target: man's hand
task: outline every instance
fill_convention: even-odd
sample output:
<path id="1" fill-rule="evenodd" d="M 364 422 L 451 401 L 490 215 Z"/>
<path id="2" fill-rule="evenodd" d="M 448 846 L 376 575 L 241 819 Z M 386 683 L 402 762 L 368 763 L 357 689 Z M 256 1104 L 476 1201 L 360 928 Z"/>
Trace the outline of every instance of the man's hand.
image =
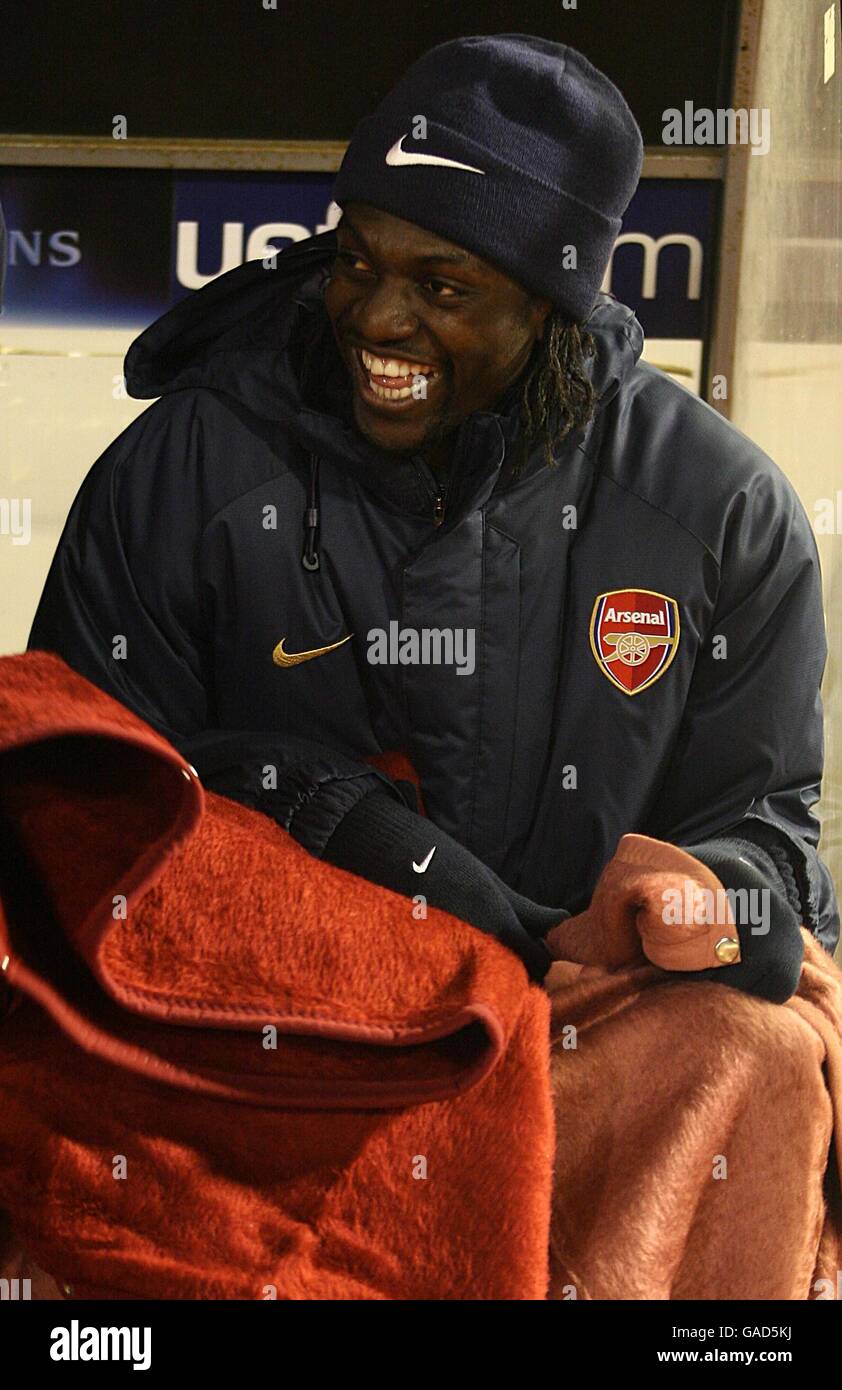
<path id="1" fill-rule="evenodd" d="M 367 793 L 343 818 L 327 842 L 322 858 L 339 867 L 412 899 L 421 893 L 429 903 L 494 936 L 520 957 L 533 981 L 542 981 L 551 962 L 542 938 L 551 922 L 556 922 L 561 912 L 532 903 L 511 890 L 492 871 L 452 837 L 431 822 L 385 794 L 375 791 Z"/>
<path id="2" fill-rule="evenodd" d="M 601 875 L 587 911 L 555 926 L 545 941 L 553 957 L 614 970 L 650 962 L 685 979 L 722 982 L 780 1003 L 796 990 L 804 947 L 793 910 L 756 867 L 744 861 L 734 864 L 730 855 L 709 856 L 728 882 L 728 889 L 710 866 L 681 848 L 646 836 L 625 835 Z"/>

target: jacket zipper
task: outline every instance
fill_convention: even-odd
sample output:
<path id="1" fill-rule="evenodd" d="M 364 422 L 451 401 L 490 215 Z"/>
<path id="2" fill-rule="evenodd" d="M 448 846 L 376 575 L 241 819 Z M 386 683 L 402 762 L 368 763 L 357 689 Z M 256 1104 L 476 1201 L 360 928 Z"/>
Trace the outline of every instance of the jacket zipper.
<path id="1" fill-rule="evenodd" d="M 419 461 L 415 461 L 416 470 L 422 479 L 433 506 L 433 525 L 437 528 L 444 524 L 447 502 L 453 479 L 452 471 L 446 485 L 441 485 L 426 466 Z"/>
<path id="2" fill-rule="evenodd" d="M 441 486 L 426 465 L 417 459 L 413 459 L 413 464 L 427 491 L 433 506 L 433 527 L 439 527 L 445 519 L 445 512 L 448 490 L 447 486 Z"/>

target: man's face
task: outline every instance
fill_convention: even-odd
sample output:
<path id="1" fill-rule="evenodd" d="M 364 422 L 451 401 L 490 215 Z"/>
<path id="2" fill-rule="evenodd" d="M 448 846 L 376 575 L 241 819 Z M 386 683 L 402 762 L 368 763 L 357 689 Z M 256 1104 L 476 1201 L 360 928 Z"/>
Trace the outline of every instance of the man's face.
<path id="1" fill-rule="evenodd" d="M 552 304 L 534 297 L 497 268 L 460 247 L 406 221 L 362 203 L 349 203 L 336 230 L 338 255 L 323 297 L 340 351 L 352 379 L 354 418 L 359 431 L 382 450 L 413 453 L 444 440 L 471 412 L 489 408 L 522 372 Z"/>

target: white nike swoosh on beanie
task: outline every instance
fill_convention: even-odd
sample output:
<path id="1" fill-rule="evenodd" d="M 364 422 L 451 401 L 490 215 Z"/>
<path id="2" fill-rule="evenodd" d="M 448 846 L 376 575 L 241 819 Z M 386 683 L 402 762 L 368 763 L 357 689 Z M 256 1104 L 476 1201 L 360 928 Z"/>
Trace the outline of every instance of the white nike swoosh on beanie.
<path id="1" fill-rule="evenodd" d="M 403 141 L 406 137 L 405 133 L 393 145 L 385 156 L 385 162 L 391 166 L 418 165 L 422 164 L 455 168 L 484 175 L 486 171 L 443 157 L 405 151 L 402 147 Z"/>

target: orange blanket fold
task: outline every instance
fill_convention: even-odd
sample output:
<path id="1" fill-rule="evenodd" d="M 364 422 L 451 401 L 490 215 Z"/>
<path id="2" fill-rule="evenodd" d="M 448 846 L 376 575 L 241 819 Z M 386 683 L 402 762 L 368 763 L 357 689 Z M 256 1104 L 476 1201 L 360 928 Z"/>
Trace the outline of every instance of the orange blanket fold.
<path id="1" fill-rule="evenodd" d="M 0 955 L 14 1006 L 0 1026 L 0 1201 L 36 1263 L 77 1293 L 133 1297 L 526 1298 L 545 1296 L 552 1150 L 547 1041 L 548 1001 L 517 959 L 496 941 L 436 909 L 417 921 L 410 901 L 313 859 L 269 819 L 204 790 L 167 741 L 52 655 L 34 652 L 0 659 L 0 832 L 2 836 Z"/>
<path id="2" fill-rule="evenodd" d="M 842 974 L 821 946 L 805 930 L 805 957 L 798 994 L 785 1005 L 773 1004 L 712 983 L 684 982 L 647 964 L 612 971 L 561 962 L 552 967 L 546 984 L 551 998 L 552 1081 L 557 1127 L 551 1242 L 551 1298 L 615 1300 L 827 1300 L 842 1297 L 842 1202 L 839 1195 L 842 1148 Z"/>

